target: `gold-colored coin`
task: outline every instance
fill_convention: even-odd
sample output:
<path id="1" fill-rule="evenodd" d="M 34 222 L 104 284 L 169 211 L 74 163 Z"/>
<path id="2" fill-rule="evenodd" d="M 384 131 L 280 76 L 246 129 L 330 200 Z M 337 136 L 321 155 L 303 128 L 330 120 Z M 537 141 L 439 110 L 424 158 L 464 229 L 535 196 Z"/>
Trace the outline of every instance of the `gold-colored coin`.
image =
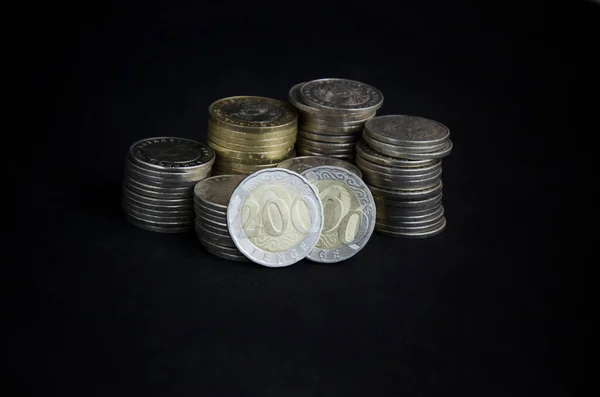
<path id="1" fill-rule="evenodd" d="M 231 126 L 222 124 L 214 121 L 209 118 L 208 125 L 208 130 L 216 131 L 218 133 L 240 139 L 246 139 L 253 140 L 257 139 L 261 140 L 276 139 L 282 139 L 296 133 L 297 129 L 297 123 L 287 127 L 285 129 L 273 130 L 266 130 L 258 128 L 246 128 L 242 131 Z"/>
<path id="2" fill-rule="evenodd" d="M 295 109 L 290 105 L 286 103 L 275 99 L 253 96 L 237 96 L 220 99 L 214 102 L 209 106 L 209 117 L 218 124 L 243 132 L 252 132 L 255 130 L 262 132 L 284 130 L 293 127 L 297 122 L 298 115 Z"/>
<path id="3" fill-rule="evenodd" d="M 220 146 L 233 150 L 244 152 L 270 151 L 274 151 L 276 152 L 288 149 L 294 145 L 295 141 L 287 142 L 283 144 L 271 145 L 266 145 L 266 144 L 254 146 L 232 143 L 228 141 L 220 139 L 214 135 L 208 136 L 208 142 L 212 142 Z"/>
<path id="4" fill-rule="evenodd" d="M 283 150 L 273 151 L 264 150 L 260 151 L 256 151 L 244 152 L 236 150 L 229 149 L 225 147 L 219 145 L 209 140 L 208 144 L 216 153 L 222 157 L 233 159 L 238 159 L 250 161 L 254 160 L 258 161 L 263 160 L 280 159 L 287 156 L 293 149 L 291 146 Z"/>

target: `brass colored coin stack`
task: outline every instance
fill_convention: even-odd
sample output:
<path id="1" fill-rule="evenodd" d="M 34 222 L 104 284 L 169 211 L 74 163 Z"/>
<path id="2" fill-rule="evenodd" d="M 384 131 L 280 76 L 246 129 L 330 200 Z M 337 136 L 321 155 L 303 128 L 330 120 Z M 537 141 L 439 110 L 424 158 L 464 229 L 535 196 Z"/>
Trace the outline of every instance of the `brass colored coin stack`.
<path id="1" fill-rule="evenodd" d="M 221 99 L 211 104 L 209 108 L 208 137 L 208 144 L 216 153 L 216 160 L 213 166 L 213 175 L 239 174 L 248 175 L 256 171 L 266 168 L 276 167 L 279 162 L 295 156 L 294 147 L 297 134 L 297 113 L 291 106 L 283 102 L 269 98 L 250 96 L 238 96 Z"/>
<path id="2" fill-rule="evenodd" d="M 399 115 L 375 117 L 366 123 L 362 139 L 357 145 L 357 164 L 363 173 L 363 179 L 369 186 L 376 202 L 377 212 L 375 231 L 381 234 L 397 237 L 414 238 L 425 238 L 439 234 L 445 229 L 446 221 L 442 204 L 442 159 L 451 153 L 452 147 L 447 127 L 438 122 L 420 117 Z"/>
<path id="3" fill-rule="evenodd" d="M 195 228 L 199 241 L 207 251 L 219 257 L 230 260 L 241 261 L 249 260 L 238 250 L 230 236 L 227 224 L 227 206 L 232 193 L 245 176 L 241 175 L 223 175 L 207 178 L 195 185 L 194 190 L 194 210 L 196 215 Z"/>
<path id="4" fill-rule="evenodd" d="M 122 194 L 122 205 L 127 219 L 131 224 L 146 230 L 164 233 L 177 233 L 191 231 L 194 225 L 193 196 L 194 185 L 209 176 L 215 157 L 214 151 L 202 143 L 183 138 L 171 137 L 158 137 L 145 139 L 134 143 L 130 148 L 126 159 Z"/>
<path id="5" fill-rule="evenodd" d="M 365 122 L 375 116 L 377 109 L 383 104 L 383 97 L 379 91 L 365 84 L 351 80 L 339 79 L 320 79 L 298 84 L 291 88 L 288 94 L 288 100 L 297 109 L 299 116 L 298 138 L 296 144 L 298 156 L 325 156 L 353 162 L 356 155 L 356 143 L 360 138 Z"/>

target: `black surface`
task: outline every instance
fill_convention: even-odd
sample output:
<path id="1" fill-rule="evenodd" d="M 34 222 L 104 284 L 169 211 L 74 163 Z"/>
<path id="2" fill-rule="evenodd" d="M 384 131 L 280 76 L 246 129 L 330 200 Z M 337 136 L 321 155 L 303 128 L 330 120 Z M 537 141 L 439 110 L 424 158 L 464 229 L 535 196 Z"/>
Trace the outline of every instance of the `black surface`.
<path id="1" fill-rule="evenodd" d="M 32 160 L 14 170 L 31 169 L 31 178 L 18 186 L 11 253 L 17 255 L 8 277 L 9 304 L 8 377 L 24 395 L 135 396 L 568 396 L 579 381 L 572 366 L 577 326 L 567 254 L 567 180 L 570 163 L 553 135 L 565 125 L 564 100 L 557 101 L 578 73 L 568 65 L 574 53 L 599 46 L 596 38 L 589 35 L 598 23 L 598 6 L 568 1 L 563 6 L 520 2 L 484 6 L 477 1 L 380 4 L 259 4 L 224 2 L 184 7 L 173 4 L 41 6 L 34 9 L 27 62 L 23 81 L 31 84 L 27 109 L 36 109 L 22 120 L 45 125 L 22 134 Z M 444 162 L 444 204 L 449 225 L 441 236 L 423 241 L 397 240 L 376 234 L 359 255 L 339 265 L 327 266 L 305 262 L 278 270 L 220 260 L 204 252 L 193 235 L 162 235 L 136 229 L 125 222 L 119 206 L 123 161 L 129 143 L 144 137 L 170 135 L 205 140 L 208 104 L 219 98 L 234 95 L 261 95 L 285 100 L 289 88 L 298 82 L 323 77 L 344 77 L 372 84 L 386 95 L 380 114 L 416 114 L 448 124 L 455 150 Z"/>

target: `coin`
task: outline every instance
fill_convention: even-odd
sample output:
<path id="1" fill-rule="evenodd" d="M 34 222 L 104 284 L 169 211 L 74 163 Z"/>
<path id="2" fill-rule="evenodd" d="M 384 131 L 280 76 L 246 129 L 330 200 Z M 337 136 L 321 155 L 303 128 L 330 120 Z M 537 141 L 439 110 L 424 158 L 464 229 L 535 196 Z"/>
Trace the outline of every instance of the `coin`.
<path id="1" fill-rule="evenodd" d="M 332 78 L 325 78 L 308 82 L 300 87 L 300 94 L 304 103 L 312 107 L 333 113 L 360 112 L 374 111 L 380 108 L 383 103 L 383 95 L 380 91 L 369 85 L 356 81 L 344 79 Z"/>
<path id="2" fill-rule="evenodd" d="M 194 185 L 197 181 L 202 179 L 207 176 L 208 176 L 208 172 L 195 180 L 181 181 L 167 180 L 161 177 L 150 176 L 150 175 L 140 173 L 132 168 L 126 168 L 124 174 L 125 176 L 144 184 L 153 186 L 157 187 L 170 188 L 184 187 L 188 186 L 190 187 Z"/>
<path id="3" fill-rule="evenodd" d="M 319 166 L 331 166 L 340 167 L 352 172 L 362 178 L 362 173 L 360 169 L 350 162 L 334 158 L 322 156 L 302 156 L 286 160 L 278 164 L 278 168 L 285 168 L 301 174 L 308 169 Z"/>
<path id="4" fill-rule="evenodd" d="M 360 135 L 343 135 L 335 136 L 319 133 L 314 133 L 307 131 L 302 130 L 298 130 L 298 138 L 304 138 L 317 141 L 325 142 L 329 142 L 336 143 L 334 142 L 343 143 L 356 143 L 360 139 Z"/>
<path id="5" fill-rule="evenodd" d="M 237 248 L 233 249 L 229 247 L 223 246 L 209 242 L 210 241 L 199 239 L 205 250 L 220 258 L 232 261 L 248 262 L 248 258 L 238 252 Z"/>
<path id="6" fill-rule="evenodd" d="M 192 196 L 193 187 L 189 187 L 179 188 L 175 187 L 171 188 L 162 188 L 144 184 L 128 177 L 126 177 L 123 182 L 123 186 L 127 188 L 131 192 L 144 197 L 162 199 L 187 199 Z"/>
<path id="7" fill-rule="evenodd" d="M 147 196 L 140 194 L 133 190 L 128 185 L 124 184 L 122 191 L 124 196 L 135 200 L 141 202 L 152 205 L 161 206 L 170 206 L 185 207 L 192 208 L 191 192 L 192 193 L 190 188 L 190 195 L 186 197 L 180 198 L 159 198 L 155 197 Z"/>
<path id="8" fill-rule="evenodd" d="M 293 106 L 300 112 L 303 117 L 311 116 L 314 117 L 323 117 L 324 112 L 320 109 L 312 107 L 304 103 L 300 93 L 300 89 L 305 83 L 299 83 L 291 88 L 288 94 L 288 99 Z M 371 117 L 375 114 L 375 110 L 371 111 L 334 114 L 328 113 L 326 119 L 330 120 L 347 121 L 365 120 Z"/>
<path id="9" fill-rule="evenodd" d="M 431 153 L 436 152 L 442 150 L 447 146 L 448 140 L 443 141 L 443 142 L 425 146 L 424 145 L 418 146 L 404 146 L 391 144 L 380 141 L 371 133 L 370 133 L 365 130 L 362 135 L 369 144 L 372 140 L 376 141 L 379 146 L 387 148 L 388 151 L 394 151 L 402 153 Z"/>
<path id="10" fill-rule="evenodd" d="M 441 169 L 442 164 L 441 160 L 435 160 L 436 162 L 430 165 L 421 167 L 400 167 L 384 166 L 377 163 L 372 162 L 363 157 L 360 152 L 357 151 L 356 163 L 361 167 L 380 172 L 393 175 L 402 175 L 409 176 L 416 175 L 425 174 Z"/>
<path id="11" fill-rule="evenodd" d="M 297 149 L 297 153 L 301 156 L 322 156 L 340 159 L 346 161 L 353 162 L 355 157 L 352 152 L 341 154 L 335 154 L 330 152 L 324 151 L 314 150 L 304 147 L 299 146 Z"/>
<path id="12" fill-rule="evenodd" d="M 175 215 L 179 214 L 182 215 L 193 215 L 194 213 L 193 209 L 188 206 L 169 206 L 155 205 L 142 202 L 131 198 L 125 195 L 124 194 L 122 200 L 133 207 L 133 208 L 148 211 L 152 214 L 156 214 Z"/>
<path id="13" fill-rule="evenodd" d="M 363 131 L 363 124 L 347 126 L 333 126 L 324 124 L 320 124 L 312 122 L 306 120 L 302 120 L 299 124 L 298 128 L 303 130 L 315 133 L 323 133 L 343 135 L 350 134 L 354 133 L 358 135 L 359 133 Z"/>
<path id="14" fill-rule="evenodd" d="M 288 128 L 294 126 L 297 122 L 297 114 L 294 108 L 283 102 L 270 98 L 251 96 L 237 96 L 235 97 L 224 98 L 214 102 L 209 107 L 209 114 L 211 118 L 221 124 L 231 127 L 242 127 L 251 128 L 251 131 L 264 131 L 282 129 Z"/>
<path id="15" fill-rule="evenodd" d="M 375 117 L 369 120 L 365 124 L 365 133 L 380 141 L 399 146 L 433 146 L 445 142 L 449 137 L 449 129 L 439 122 L 422 117 L 405 115 L 388 115 Z"/>
<path id="16" fill-rule="evenodd" d="M 237 186 L 232 195 L 227 208 L 227 221 L 232 239 L 240 251 L 253 262 L 270 267 L 280 267 L 292 265 L 307 256 L 315 247 L 323 227 L 323 211 L 317 191 L 305 178 L 294 172 L 283 168 L 274 168 L 259 171 L 247 177 Z"/>
<path id="17" fill-rule="evenodd" d="M 404 231 L 400 232 L 394 231 L 384 228 L 382 229 L 378 224 L 375 229 L 379 234 L 381 234 L 393 237 L 416 238 L 414 239 L 423 238 L 427 238 L 435 236 L 443 232 L 446 226 L 447 222 L 445 217 L 443 217 L 437 226 L 428 230 L 424 231 Z"/>
<path id="18" fill-rule="evenodd" d="M 139 228 L 150 231 L 162 233 L 179 233 L 191 231 L 193 228 L 193 224 L 172 223 L 150 222 L 145 221 L 127 213 L 125 215 L 127 221 L 133 225 Z"/>
<path id="19" fill-rule="evenodd" d="M 324 215 L 323 228 L 316 246 L 308 255 L 308 259 L 318 262 L 331 263 L 343 261 L 355 255 L 366 245 L 374 230 L 376 211 L 374 199 L 367 185 L 354 173 L 344 168 L 326 165 L 308 168 L 301 174 L 318 189 Z"/>
<path id="20" fill-rule="evenodd" d="M 434 164 L 440 160 L 434 159 L 408 159 L 392 157 L 378 152 L 372 148 L 363 140 L 358 140 L 356 147 L 357 154 L 370 161 L 381 165 L 402 168 L 422 167 Z"/>
<path id="21" fill-rule="evenodd" d="M 244 178 L 244 176 L 232 175 L 211 177 L 197 183 L 194 188 L 194 195 L 196 200 L 201 203 L 202 206 L 212 209 L 221 213 L 226 214 L 228 204 L 232 194 L 235 189 Z"/>
<path id="22" fill-rule="evenodd" d="M 366 121 L 373 117 L 374 113 L 368 117 L 363 119 L 344 121 L 330 117 L 332 115 L 321 115 L 317 116 L 309 115 L 302 115 L 299 119 L 299 124 L 315 124 L 320 126 L 324 128 L 329 127 L 358 127 L 362 130 Z"/>
<path id="23" fill-rule="evenodd" d="M 208 137 L 208 141 L 225 148 L 241 152 L 257 152 L 266 150 L 270 151 L 277 152 L 284 150 L 289 150 L 289 148 L 293 147 L 295 142 L 295 136 L 294 140 L 282 143 L 274 144 L 262 144 L 256 145 L 240 144 L 221 139 L 213 135 Z"/>
<path id="24" fill-rule="evenodd" d="M 138 141 L 132 144 L 129 149 L 129 157 L 132 162 L 143 168 L 160 171 L 165 171 L 175 173 L 188 173 L 210 168 L 215 158 L 215 154 L 211 149 L 202 143 L 187 139 L 174 137 L 157 137 L 155 138 L 149 138 Z"/>
<path id="25" fill-rule="evenodd" d="M 297 131 L 297 127 L 296 126 L 284 134 L 278 135 L 268 135 L 260 133 L 254 133 L 250 135 L 242 135 L 231 130 L 217 128 L 209 125 L 208 134 L 209 138 L 215 137 L 225 141 L 237 144 L 242 144 L 252 146 L 287 144 L 292 144 L 295 139 Z"/>
<path id="26" fill-rule="evenodd" d="M 375 202 L 378 209 L 384 211 L 386 207 L 393 208 L 410 208 L 422 210 L 435 208 L 437 206 L 442 202 L 442 192 L 436 196 L 422 199 L 395 201 L 391 201 L 388 199 L 383 199 L 374 195 Z"/>
<path id="27" fill-rule="evenodd" d="M 365 134 L 362 137 L 367 144 L 377 151 L 392 157 L 417 160 L 422 159 L 439 159 L 447 156 L 451 153 L 453 145 L 451 140 L 447 139 L 444 143 L 442 148 L 433 152 L 427 153 L 419 153 L 396 148 L 392 145 L 386 144 L 376 140 Z"/>
<path id="28" fill-rule="evenodd" d="M 297 141 L 298 145 L 302 145 L 319 149 L 329 150 L 334 151 L 345 150 L 350 150 L 355 151 L 355 143 L 352 142 L 348 143 L 339 143 L 323 142 L 311 140 L 303 137 L 298 137 Z"/>

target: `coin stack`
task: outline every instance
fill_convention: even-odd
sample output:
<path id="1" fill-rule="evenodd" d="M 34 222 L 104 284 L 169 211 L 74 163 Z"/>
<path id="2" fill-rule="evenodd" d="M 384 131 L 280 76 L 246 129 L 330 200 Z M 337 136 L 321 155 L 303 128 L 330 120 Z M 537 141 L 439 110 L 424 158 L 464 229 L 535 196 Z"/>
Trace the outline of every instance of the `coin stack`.
<path id="1" fill-rule="evenodd" d="M 297 132 L 297 112 L 288 104 L 274 99 L 250 96 L 238 96 L 221 99 L 211 104 L 209 108 L 208 139 L 208 144 L 216 153 L 216 159 L 213 169 L 213 175 L 234 174 L 248 175 L 261 169 L 275 167 L 279 162 L 295 156 L 294 148 Z"/>
<path id="2" fill-rule="evenodd" d="M 193 187 L 199 181 L 209 176 L 215 157 L 213 150 L 201 143 L 187 139 L 172 137 L 159 137 L 141 140 L 130 146 L 126 160 L 123 187 L 122 205 L 128 221 L 134 225 L 146 230 L 165 233 L 178 233 L 192 230 L 194 223 L 193 198 Z"/>
<path id="3" fill-rule="evenodd" d="M 358 143 L 356 163 L 362 171 L 364 180 L 369 186 L 377 204 L 376 231 L 382 234 L 398 237 L 421 238 L 430 237 L 441 233 L 447 224 L 442 203 L 442 159 L 452 152 L 452 143 L 449 138 L 449 129 L 440 123 L 422 117 L 399 115 L 374 117 L 365 124 L 362 140 Z"/>
<path id="4" fill-rule="evenodd" d="M 322 156 L 301 156 L 299 157 L 295 157 L 284 161 L 278 164 L 277 168 L 285 168 L 300 174 L 309 169 L 320 166 L 334 166 L 343 168 L 355 174 L 360 178 L 362 178 L 362 171 L 355 165 L 346 161 L 334 158 Z"/>
<path id="5" fill-rule="evenodd" d="M 288 96 L 290 102 L 299 112 L 299 124 L 297 144 L 297 151 L 300 156 L 326 156 L 354 162 L 356 152 L 356 144 L 360 137 L 365 122 L 375 116 L 376 112 L 383 104 L 383 96 L 380 91 L 368 85 L 352 80 L 328 78 L 298 84 L 290 89 Z"/>
<path id="6" fill-rule="evenodd" d="M 194 209 L 196 216 L 195 228 L 199 241 L 207 251 L 219 257 L 230 260 L 239 261 L 247 261 L 247 258 L 238 250 L 230 236 L 227 225 L 227 208 L 229 200 L 233 191 L 246 176 L 240 175 L 223 175 L 221 176 L 214 176 L 203 180 L 197 183 L 194 188 Z"/>

